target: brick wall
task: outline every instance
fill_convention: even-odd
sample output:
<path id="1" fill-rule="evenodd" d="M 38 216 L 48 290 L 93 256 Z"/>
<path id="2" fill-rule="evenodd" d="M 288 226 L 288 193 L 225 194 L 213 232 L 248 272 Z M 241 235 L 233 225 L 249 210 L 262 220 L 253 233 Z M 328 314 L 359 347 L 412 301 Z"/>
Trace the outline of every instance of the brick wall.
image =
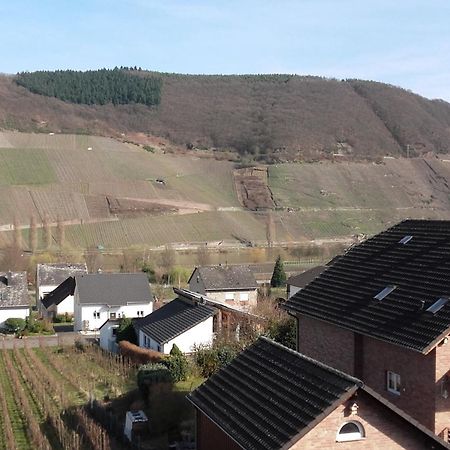
<path id="1" fill-rule="evenodd" d="M 352 404 L 354 400 L 359 406 L 357 415 L 349 416 L 345 404 L 340 406 L 330 414 L 293 446 L 289 450 L 312 449 L 339 449 L 343 450 L 362 449 L 407 449 L 411 450 L 431 448 L 436 443 L 414 427 L 363 391 L 359 391 L 357 397 L 348 403 Z M 364 428 L 366 437 L 362 440 L 350 442 L 336 442 L 337 432 L 344 423 L 351 420 L 358 421 Z"/>
<path id="2" fill-rule="evenodd" d="M 440 434 L 445 428 L 450 428 L 450 374 L 448 375 L 450 368 L 450 340 L 446 343 L 442 342 L 435 348 L 434 352 L 436 356 L 435 395 L 435 408 L 436 412 L 435 425 L 435 430 L 436 434 Z M 445 392 L 446 390 L 447 398 L 445 398 Z"/>
<path id="3" fill-rule="evenodd" d="M 197 410 L 197 450 L 242 450 L 242 448 L 237 444 L 231 438 L 212 422 L 203 414 Z"/>
<path id="4" fill-rule="evenodd" d="M 308 318 L 304 316 L 300 316 L 298 320 L 298 351 L 321 362 L 325 363 L 350 375 L 354 375 L 354 337 L 352 332 L 337 327 L 320 321 Z"/>
<path id="5" fill-rule="evenodd" d="M 437 448 L 435 442 L 422 433 L 415 427 L 394 413 L 385 406 L 364 392 L 360 390 L 357 396 L 340 406 L 325 418 L 292 446 L 289 450 L 312 449 L 338 449 L 342 450 L 369 449 L 407 449 L 411 450 L 433 448 Z M 197 450 L 243 450 L 231 438 L 201 413 L 197 411 Z M 365 439 L 349 442 L 336 442 L 337 433 L 341 426 L 351 420 L 357 421 L 363 426 L 365 433 Z M 348 406 L 356 402 L 358 406 L 358 414 L 350 417 Z"/>
<path id="6" fill-rule="evenodd" d="M 432 431 L 435 431 L 434 417 L 435 413 L 435 352 L 426 355 L 378 340 L 364 336 L 363 368 L 362 379 L 366 384 L 388 400 L 406 412 Z M 388 370 L 401 375 L 401 391 L 399 395 L 387 391 L 386 375 Z"/>

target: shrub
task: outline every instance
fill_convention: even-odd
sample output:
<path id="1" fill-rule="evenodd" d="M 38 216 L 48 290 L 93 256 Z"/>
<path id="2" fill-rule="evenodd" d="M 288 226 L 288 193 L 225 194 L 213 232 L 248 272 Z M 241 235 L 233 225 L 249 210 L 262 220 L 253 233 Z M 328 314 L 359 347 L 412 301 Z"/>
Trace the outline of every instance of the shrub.
<path id="1" fill-rule="evenodd" d="M 119 342 L 119 348 L 120 354 L 124 356 L 129 358 L 133 363 L 140 364 L 145 364 L 151 362 L 160 362 L 164 355 L 156 351 L 148 349 L 142 348 L 138 346 L 127 341 L 124 340 Z"/>
<path id="2" fill-rule="evenodd" d="M 132 319 L 124 317 L 120 321 L 118 329 L 117 328 L 116 343 L 124 340 L 132 343 L 137 345 L 137 336 L 134 328 L 132 323 Z"/>
<path id="3" fill-rule="evenodd" d="M 278 257 L 275 264 L 273 273 L 270 284 L 271 284 L 271 287 L 281 287 L 285 286 L 286 282 L 286 275 L 281 258 L 281 256 L 278 256 Z"/>
<path id="4" fill-rule="evenodd" d="M 238 349 L 231 345 L 226 343 L 221 343 L 211 346 L 200 346 L 195 349 L 194 358 L 195 363 L 203 377 L 207 378 L 216 372 L 222 367 L 231 362 L 238 353 Z"/>
<path id="5" fill-rule="evenodd" d="M 10 318 L 5 321 L 5 328 L 8 333 L 17 333 L 23 331 L 26 325 L 26 323 L 25 319 L 19 318 Z"/>
<path id="6" fill-rule="evenodd" d="M 169 370 L 165 364 L 159 363 L 149 363 L 139 367 L 137 375 L 137 380 L 138 388 L 147 399 L 150 387 L 156 384 L 163 383 L 172 383 L 172 376 Z"/>
<path id="7" fill-rule="evenodd" d="M 296 350 L 296 321 L 293 317 L 288 317 L 278 321 L 272 321 L 269 327 L 268 332 L 268 336 L 274 340 L 289 348 Z"/>
<path id="8" fill-rule="evenodd" d="M 186 380 L 188 373 L 188 363 L 187 359 L 184 354 L 180 351 L 178 347 L 174 344 L 170 352 L 170 356 L 163 360 L 162 363 L 167 367 L 170 372 L 173 383 Z"/>
<path id="9" fill-rule="evenodd" d="M 30 315 L 26 320 L 26 324 L 24 329 L 27 333 L 44 334 L 53 334 L 54 330 L 52 325 L 50 321 L 42 319 L 37 319 L 34 315 Z"/>

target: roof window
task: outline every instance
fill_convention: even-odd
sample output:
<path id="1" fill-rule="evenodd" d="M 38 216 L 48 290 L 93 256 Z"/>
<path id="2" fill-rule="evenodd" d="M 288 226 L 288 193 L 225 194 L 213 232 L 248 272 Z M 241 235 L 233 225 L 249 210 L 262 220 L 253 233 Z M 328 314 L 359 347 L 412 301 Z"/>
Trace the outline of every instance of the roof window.
<path id="1" fill-rule="evenodd" d="M 395 290 L 397 286 L 393 285 L 389 285 L 391 286 L 387 286 L 383 289 L 376 295 L 373 298 L 381 301 L 382 300 L 393 291 Z"/>
<path id="2" fill-rule="evenodd" d="M 449 300 L 449 298 L 447 297 L 442 297 L 440 298 L 428 308 L 427 307 L 426 312 L 431 312 L 429 313 L 435 314 L 439 311 L 446 305 Z"/>
<path id="3" fill-rule="evenodd" d="M 402 244 L 406 244 L 412 240 L 413 236 L 411 235 L 407 235 L 405 236 L 401 239 L 400 240 L 398 243 Z"/>

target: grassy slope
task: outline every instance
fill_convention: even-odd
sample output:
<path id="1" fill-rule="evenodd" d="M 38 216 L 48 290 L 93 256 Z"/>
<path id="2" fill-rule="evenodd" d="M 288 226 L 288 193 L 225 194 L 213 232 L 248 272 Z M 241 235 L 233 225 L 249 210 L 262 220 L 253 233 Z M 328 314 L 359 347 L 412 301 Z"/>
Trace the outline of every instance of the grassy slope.
<path id="1" fill-rule="evenodd" d="M 50 221 L 83 219 L 83 224 L 66 225 L 66 243 L 75 248 L 84 248 L 95 245 L 118 249 L 133 246 L 160 246 L 169 242 L 187 244 L 226 240 L 232 242 L 248 240 L 262 244 L 266 242 L 266 218 L 264 214 L 240 210 L 234 190 L 231 163 L 187 156 L 145 152 L 142 148 L 106 138 L 75 135 L 59 135 L 15 133 L 0 133 L 0 153 L 8 163 L 0 169 L 0 193 L 3 200 L 0 212 L 0 225 L 11 224 L 15 216 L 23 225 L 28 225 L 32 214 L 40 222 L 45 215 Z M 269 182 L 276 203 L 274 240 L 287 242 L 335 237 L 346 237 L 358 233 L 372 234 L 405 217 L 448 218 L 450 191 L 445 181 L 450 177 L 450 163 L 441 160 L 405 159 L 393 160 L 385 159 L 383 164 L 353 163 L 280 164 L 269 167 Z M 107 210 L 106 195 L 162 201 L 175 201 L 207 205 L 210 210 L 191 214 L 116 218 Z M 12 232 L 0 232 L 0 245 L 12 241 Z M 28 230 L 23 230 L 25 249 L 28 243 Z M 155 183 L 156 178 L 164 178 L 166 185 Z M 111 220 L 97 223 L 88 223 L 98 218 Z M 42 233 L 39 229 L 39 240 L 42 245 Z"/>

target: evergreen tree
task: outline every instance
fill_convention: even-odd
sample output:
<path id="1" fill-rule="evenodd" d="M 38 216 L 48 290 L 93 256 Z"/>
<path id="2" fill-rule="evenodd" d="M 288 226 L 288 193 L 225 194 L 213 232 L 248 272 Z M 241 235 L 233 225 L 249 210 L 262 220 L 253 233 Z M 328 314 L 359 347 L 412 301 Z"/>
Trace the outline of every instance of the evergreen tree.
<path id="1" fill-rule="evenodd" d="M 116 68 L 111 70 L 105 69 L 84 72 L 69 70 L 50 72 L 52 71 L 23 72 L 16 75 L 15 82 L 34 93 L 47 96 L 55 97 L 67 102 L 92 105 L 96 104 L 103 105 L 109 103 L 116 105 L 134 103 L 140 103 L 150 106 L 156 105 L 160 103 L 162 79 L 154 74 L 138 75 L 133 73 L 137 68 Z"/>
<path id="2" fill-rule="evenodd" d="M 118 329 L 117 328 L 116 342 L 119 342 L 123 340 L 130 342 L 134 344 L 138 344 L 137 339 L 136 333 L 133 326 L 131 317 L 130 319 L 125 317 L 120 320 L 120 323 Z"/>
<path id="3" fill-rule="evenodd" d="M 277 258 L 274 268 L 274 269 L 270 284 L 271 284 L 271 287 L 282 287 L 286 285 L 286 275 L 281 257 L 280 254 Z"/>

